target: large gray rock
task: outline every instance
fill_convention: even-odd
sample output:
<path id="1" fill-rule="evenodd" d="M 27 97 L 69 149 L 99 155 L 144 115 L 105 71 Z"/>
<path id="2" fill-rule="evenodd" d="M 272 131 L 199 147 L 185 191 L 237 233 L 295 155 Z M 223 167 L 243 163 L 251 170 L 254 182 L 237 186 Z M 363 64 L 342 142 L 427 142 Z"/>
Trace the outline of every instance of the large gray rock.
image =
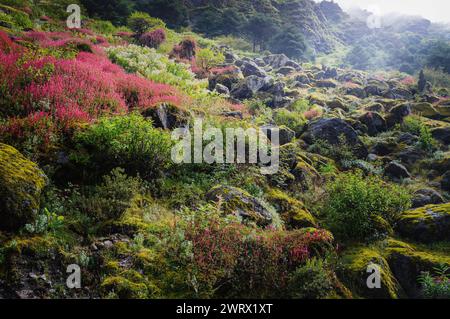
<path id="1" fill-rule="evenodd" d="M 366 125 L 368 130 L 368 134 L 371 136 L 374 136 L 386 131 L 387 129 L 387 125 L 386 121 L 379 113 L 373 112 L 368 112 L 359 118 L 359 119 L 362 123 Z"/>
<path id="2" fill-rule="evenodd" d="M 264 58 L 264 62 L 268 65 L 275 69 L 277 69 L 282 67 L 286 65 L 290 60 L 286 55 L 282 54 L 274 54 L 267 56 Z"/>
<path id="3" fill-rule="evenodd" d="M 263 77 L 263 78 L 267 76 L 266 72 L 262 69 L 255 63 L 251 61 L 244 61 L 240 68 L 245 78 L 246 77 L 251 76 L 253 75 L 259 77 Z"/>
<path id="4" fill-rule="evenodd" d="M 411 114 L 411 109 L 409 104 L 405 103 L 406 104 L 401 104 L 396 106 L 392 108 L 389 114 L 386 119 L 387 121 L 388 128 L 390 128 L 396 125 L 396 124 L 400 124 L 403 123 L 403 119 L 407 116 Z"/>
<path id="5" fill-rule="evenodd" d="M 431 131 L 433 138 L 434 138 L 437 140 L 438 140 L 444 144 L 449 145 L 450 143 L 450 127 L 445 127 L 441 128 L 437 128 Z"/>
<path id="6" fill-rule="evenodd" d="M 440 204 L 444 202 L 444 200 L 441 194 L 436 191 L 432 189 L 421 189 L 417 191 L 414 194 L 412 202 L 412 207 L 415 208 L 421 207 L 432 204 Z"/>
<path id="7" fill-rule="evenodd" d="M 290 66 L 285 66 L 280 68 L 275 72 L 278 74 L 285 75 L 285 76 L 295 72 L 296 70 L 296 69 Z"/>
<path id="8" fill-rule="evenodd" d="M 230 90 L 225 86 L 221 84 L 217 83 L 215 87 L 215 91 L 219 93 L 220 94 L 228 95 L 230 94 Z"/>
<path id="9" fill-rule="evenodd" d="M 341 119 L 335 118 L 329 119 L 321 119 L 308 124 L 305 132 L 302 136 L 302 139 L 309 144 L 312 144 L 318 141 L 324 141 L 333 146 L 339 146 L 341 142 L 341 135 L 345 138 L 346 143 L 351 147 L 353 153 L 356 157 L 364 159 L 367 157 L 368 153 L 367 149 L 358 136 L 355 130 L 347 123 Z"/>
<path id="10" fill-rule="evenodd" d="M 365 90 L 361 88 L 357 87 L 353 88 L 348 88 L 346 92 L 346 94 L 355 96 L 361 99 L 363 99 L 367 97 L 367 94 Z"/>
<path id="11" fill-rule="evenodd" d="M 261 90 L 269 90 L 273 85 L 273 79 L 270 77 L 260 77 L 253 75 L 251 75 L 242 80 L 238 84 L 234 86 L 230 93 L 232 97 L 240 100 L 252 98 L 255 94 Z"/>
<path id="12" fill-rule="evenodd" d="M 384 97 L 391 99 L 400 99 L 409 100 L 413 98 L 413 96 L 411 92 L 405 89 L 399 88 L 395 88 L 388 90 L 384 95 Z"/>
<path id="13" fill-rule="evenodd" d="M 409 178 L 412 176 L 411 175 L 405 166 L 395 161 L 392 161 L 385 167 L 384 172 L 385 175 L 395 179 Z"/>

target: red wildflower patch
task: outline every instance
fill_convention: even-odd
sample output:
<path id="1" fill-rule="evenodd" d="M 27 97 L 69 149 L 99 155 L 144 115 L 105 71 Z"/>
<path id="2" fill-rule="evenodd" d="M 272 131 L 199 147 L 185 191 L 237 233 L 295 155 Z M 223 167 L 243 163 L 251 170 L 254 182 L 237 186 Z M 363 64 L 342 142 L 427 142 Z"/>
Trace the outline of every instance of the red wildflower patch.
<path id="1" fill-rule="evenodd" d="M 153 48 L 158 48 L 166 39 L 166 34 L 164 29 L 157 29 L 150 32 L 145 33 L 139 38 L 139 42 L 143 45 Z"/>
<path id="2" fill-rule="evenodd" d="M 145 109 L 154 107 L 160 103 L 169 103 L 179 107 L 182 98 L 176 89 L 168 85 L 155 83 L 144 78 L 126 73 L 122 68 L 110 62 L 99 48 L 95 48 L 103 55 L 82 52 L 74 59 L 59 59 L 48 56 L 36 59 L 27 54 L 16 52 L 8 52 L 13 45 L 9 38 L 0 33 L 0 38 L 7 48 L 0 50 L 0 69 L 3 75 L 0 81 L 0 92 L 3 98 L 0 102 L 0 113 L 11 118 L 3 130 L 11 134 L 24 135 L 26 130 L 32 130 L 45 136 L 51 135 L 44 132 L 37 123 L 42 123 L 45 117 L 47 123 L 52 123 L 52 132 L 67 131 L 79 123 L 88 122 L 104 114 L 119 114 L 127 112 L 131 108 Z M 65 34 L 61 34 L 33 32 L 28 34 L 29 37 L 42 42 L 64 40 Z M 43 140 L 48 141 L 48 137 Z"/>

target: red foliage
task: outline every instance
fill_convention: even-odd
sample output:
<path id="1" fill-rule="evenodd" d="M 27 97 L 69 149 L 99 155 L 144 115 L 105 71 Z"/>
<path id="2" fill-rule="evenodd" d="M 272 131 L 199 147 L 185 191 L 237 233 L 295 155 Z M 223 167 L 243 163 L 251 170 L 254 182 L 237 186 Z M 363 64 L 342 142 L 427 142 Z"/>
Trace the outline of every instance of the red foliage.
<path id="1" fill-rule="evenodd" d="M 10 52 L 15 45 L 4 33 L 0 33 L 0 69 L 2 73 L 0 80 L 0 94 L 4 97 L 0 101 L 0 113 L 10 117 L 2 131 L 12 135 L 23 136 L 27 130 L 32 130 L 36 135 L 40 135 L 44 141 L 50 141 L 49 137 L 55 132 L 63 132 L 69 130 L 79 123 L 88 122 L 104 114 L 125 113 L 131 108 L 145 109 L 154 107 L 160 103 L 169 103 L 179 107 L 182 97 L 178 91 L 169 85 L 159 84 L 138 76 L 126 73 L 121 67 L 110 62 L 99 48 L 94 48 L 102 54 L 98 55 L 81 51 L 75 59 L 58 59 L 49 56 L 43 57 L 38 57 L 22 52 Z M 27 36 L 38 41 L 64 41 L 67 33 L 54 33 L 30 32 Z"/>
<path id="2" fill-rule="evenodd" d="M 4 32 L 0 30 L 0 51 L 7 52 L 7 53 L 16 52 L 22 51 L 20 47 L 12 41 L 8 35 Z"/>
<path id="3" fill-rule="evenodd" d="M 194 265 L 198 279 L 210 284 L 219 283 L 224 280 L 232 280 L 242 289 L 266 291 L 274 287 L 282 288 L 287 282 L 289 274 L 313 255 L 325 249 L 333 240 L 329 233 L 323 230 L 304 231 L 300 230 L 287 232 L 274 230 L 251 229 L 240 224 L 234 223 L 224 225 L 219 220 L 209 220 L 206 226 L 200 221 L 189 224 L 185 232 L 186 238 L 193 246 Z"/>
<path id="4" fill-rule="evenodd" d="M 182 60 L 186 60 L 191 61 L 195 58 L 197 46 L 196 40 L 189 38 L 182 40 L 179 44 L 175 46 L 170 54 L 170 57 Z"/>
<path id="5" fill-rule="evenodd" d="M 416 79 L 412 76 L 408 76 L 404 78 L 399 82 L 402 84 L 407 86 L 411 86 L 416 84 Z"/>
<path id="6" fill-rule="evenodd" d="M 150 32 L 145 33 L 139 38 L 139 42 L 143 45 L 153 48 L 158 48 L 166 39 L 166 33 L 164 29 L 160 28 L 161 29 L 157 29 Z"/>

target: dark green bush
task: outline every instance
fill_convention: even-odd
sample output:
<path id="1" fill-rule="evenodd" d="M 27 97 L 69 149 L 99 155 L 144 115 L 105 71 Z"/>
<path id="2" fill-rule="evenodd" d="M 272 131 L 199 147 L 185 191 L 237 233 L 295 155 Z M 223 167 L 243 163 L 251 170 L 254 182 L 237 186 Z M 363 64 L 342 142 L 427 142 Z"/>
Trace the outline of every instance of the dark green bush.
<path id="1" fill-rule="evenodd" d="M 298 299 L 318 299 L 325 298 L 333 289 L 332 276 L 324 263 L 321 259 L 313 258 L 308 260 L 305 265 L 299 267 L 296 271 L 291 274 L 289 279 L 288 290 L 291 298 Z"/>
<path id="2" fill-rule="evenodd" d="M 137 177 L 128 177 L 120 167 L 112 171 L 110 175 L 104 176 L 102 184 L 94 187 L 82 189 L 80 193 L 74 192 L 70 201 L 71 210 L 77 211 L 91 219 L 98 221 L 104 221 L 120 219 L 130 205 L 132 198 L 141 192 L 142 188 L 142 181 Z"/>
<path id="3" fill-rule="evenodd" d="M 390 228 L 389 223 L 394 221 L 395 217 L 403 211 L 409 208 L 411 199 L 410 195 L 404 189 L 397 185 L 384 182 L 381 178 L 374 176 L 365 176 L 359 171 L 354 172 L 343 173 L 338 176 L 326 186 L 327 195 L 323 207 L 323 212 L 326 224 L 339 239 L 364 241 L 377 238 L 389 232 Z"/>
<path id="4" fill-rule="evenodd" d="M 128 25 L 137 35 L 141 35 L 151 29 L 156 28 L 165 28 L 166 26 L 164 22 L 160 19 L 151 17 L 149 14 L 141 12 L 134 12 L 128 19 Z"/>
<path id="5" fill-rule="evenodd" d="M 172 142 L 169 133 L 153 128 L 152 122 L 137 114 L 129 114 L 131 115 L 106 118 L 102 118 L 95 124 L 82 131 L 76 133 L 75 140 L 78 144 L 78 151 L 73 153 L 71 157 L 74 163 L 83 165 L 91 171 L 104 174 L 116 167 L 123 167 L 129 174 L 134 175 L 138 173 L 145 179 L 150 179 L 159 177 L 165 169 L 169 167 L 171 163 L 171 150 Z"/>

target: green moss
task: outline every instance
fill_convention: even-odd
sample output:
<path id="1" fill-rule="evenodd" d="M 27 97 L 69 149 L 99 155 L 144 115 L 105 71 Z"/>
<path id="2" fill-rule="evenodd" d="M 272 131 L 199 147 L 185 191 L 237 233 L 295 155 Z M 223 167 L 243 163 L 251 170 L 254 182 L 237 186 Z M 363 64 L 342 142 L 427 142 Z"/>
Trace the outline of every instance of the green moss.
<path id="1" fill-rule="evenodd" d="M 317 227 L 317 222 L 301 201 L 296 200 L 280 190 L 276 189 L 271 189 L 267 195 L 267 200 L 274 205 L 278 212 L 281 216 L 286 225 L 290 228 Z"/>
<path id="2" fill-rule="evenodd" d="M 133 271 L 129 271 L 126 275 L 130 276 L 130 273 L 132 278 L 128 279 L 122 276 L 114 276 L 106 277 L 101 284 L 101 288 L 104 295 L 110 297 L 114 297 L 122 299 L 144 299 L 149 297 L 149 290 L 147 286 L 143 281 L 142 276 L 137 273 Z"/>
<path id="3" fill-rule="evenodd" d="M 397 240 L 392 239 L 387 241 L 387 246 L 385 249 L 385 255 L 394 274 L 408 297 L 413 298 L 422 297 L 422 290 L 418 281 L 418 277 L 423 272 L 432 272 L 435 267 L 442 265 L 450 266 L 450 256 L 448 253 L 450 250 L 450 244 L 448 243 L 441 245 L 438 249 L 427 246 L 402 242 Z"/>
<path id="4" fill-rule="evenodd" d="M 421 267 L 423 267 L 422 271 L 428 270 L 432 270 L 436 266 L 442 264 L 450 266 L 450 256 L 448 253 L 450 250 L 450 244 L 447 243 L 445 246 L 440 248 L 440 250 L 433 250 L 424 245 L 407 243 L 393 239 L 389 239 L 386 250 L 387 256 L 389 258 L 394 254 L 398 254 L 412 259 L 415 264 Z"/>
<path id="5" fill-rule="evenodd" d="M 36 164 L 28 160 L 14 148 L 5 144 L 0 144 L 0 197 L 2 200 L 0 203 L 0 228 L 12 231 L 16 230 L 22 226 L 33 221 L 37 214 L 39 209 L 41 192 L 47 183 L 47 179 L 43 172 L 40 170 Z"/>
<path id="6" fill-rule="evenodd" d="M 397 230 L 402 236 L 426 243 L 450 239 L 450 203 L 434 205 L 429 205 L 402 213 L 398 221 Z"/>
<path id="7" fill-rule="evenodd" d="M 392 273 L 389 265 L 387 261 L 383 256 L 380 250 L 374 246 L 370 247 L 355 247 L 347 250 L 341 258 L 340 257 L 341 266 L 338 272 L 339 276 L 344 283 L 351 291 L 364 298 L 398 298 L 402 293 L 397 281 Z M 367 267 L 372 263 L 379 266 L 381 277 L 381 289 L 368 289 L 366 282 L 369 275 L 367 271 Z"/>

